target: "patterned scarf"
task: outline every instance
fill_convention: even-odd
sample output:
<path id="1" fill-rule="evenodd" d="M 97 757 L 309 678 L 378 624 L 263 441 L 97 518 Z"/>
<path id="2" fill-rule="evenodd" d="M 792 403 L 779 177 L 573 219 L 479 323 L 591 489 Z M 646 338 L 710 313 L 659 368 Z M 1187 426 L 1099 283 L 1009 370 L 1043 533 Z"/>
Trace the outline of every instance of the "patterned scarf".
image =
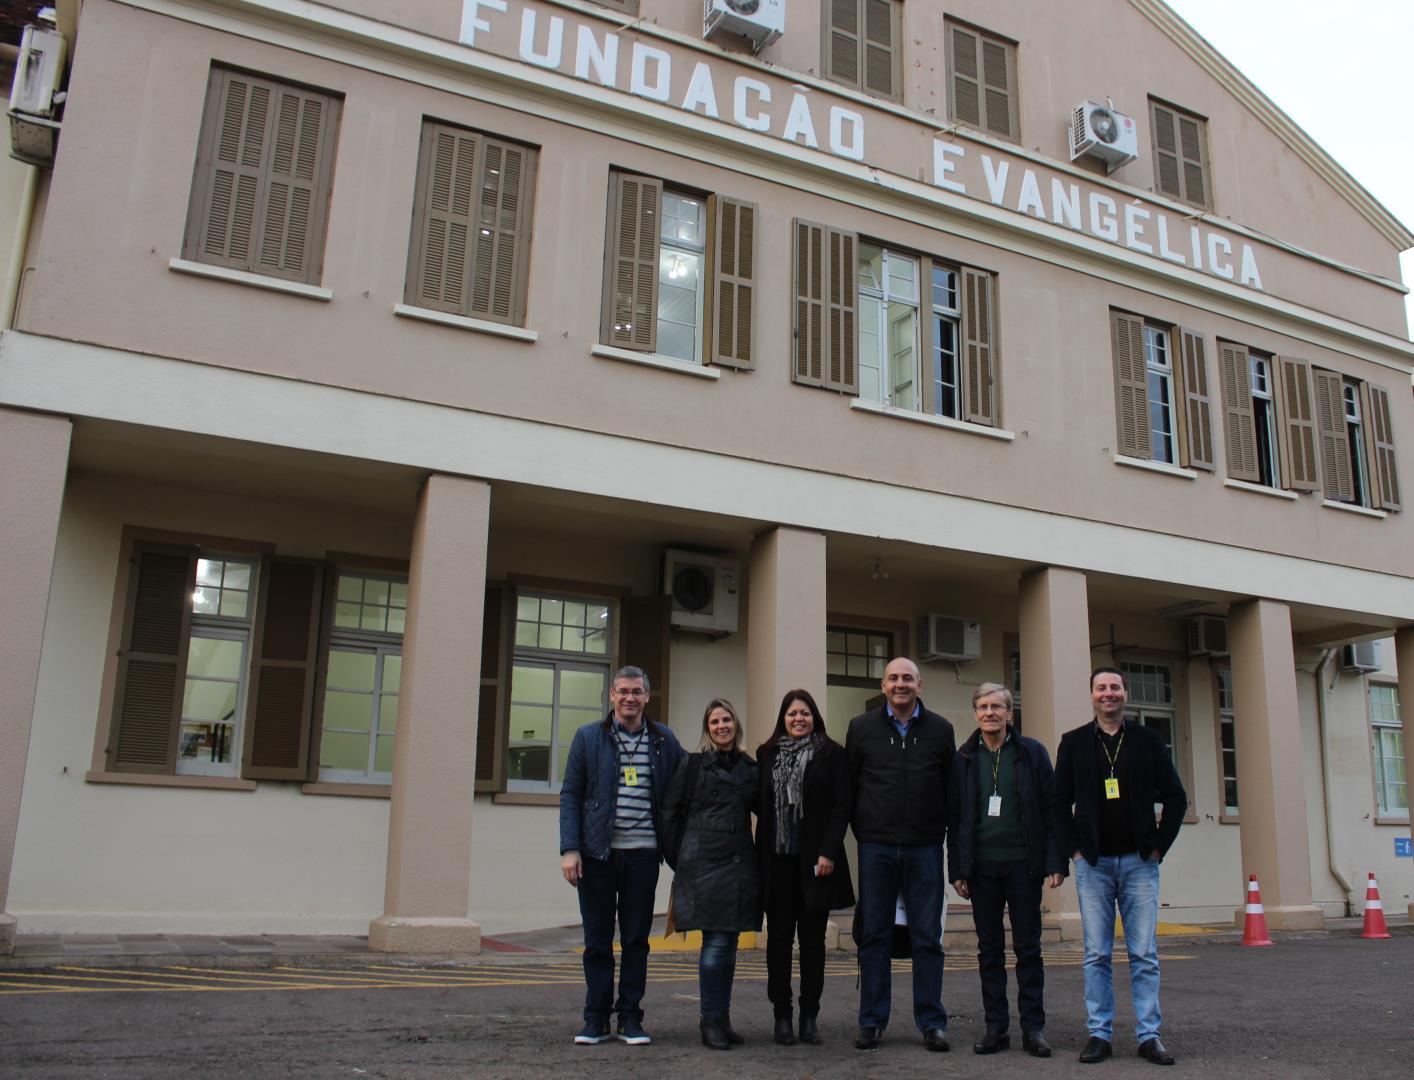
<path id="1" fill-rule="evenodd" d="M 772 779 L 775 807 L 775 849 L 777 853 L 787 853 L 792 833 L 800 820 L 803 800 L 803 775 L 807 765 L 822 742 L 819 732 L 813 732 L 798 739 L 782 734 L 776 744 L 777 754 L 772 766 Z"/>

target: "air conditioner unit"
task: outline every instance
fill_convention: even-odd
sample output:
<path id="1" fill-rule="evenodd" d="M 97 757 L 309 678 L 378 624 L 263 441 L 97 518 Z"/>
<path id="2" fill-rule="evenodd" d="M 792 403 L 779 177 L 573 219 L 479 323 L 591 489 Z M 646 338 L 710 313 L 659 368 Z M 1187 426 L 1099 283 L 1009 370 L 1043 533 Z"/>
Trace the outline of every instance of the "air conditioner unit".
<path id="1" fill-rule="evenodd" d="M 962 662 L 978 660 L 981 655 L 981 621 L 941 614 L 931 613 L 923 615 L 920 625 L 920 655 L 923 660 L 944 660 Z"/>
<path id="2" fill-rule="evenodd" d="M 1105 162 L 1110 173 L 1138 157 L 1138 140 L 1137 125 L 1132 117 L 1119 113 L 1111 107 L 1085 100 L 1075 108 L 1069 130 L 1071 162 L 1088 155 Z"/>
<path id="3" fill-rule="evenodd" d="M 739 563 L 710 555 L 673 550 L 664 552 L 662 579 L 664 593 L 672 597 L 670 621 L 672 627 L 720 636 L 736 632 L 738 627 L 739 587 Z"/>
<path id="4" fill-rule="evenodd" d="M 55 109 L 55 96 L 58 90 L 64 69 L 65 53 L 65 38 L 57 31 L 29 25 L 24 29 L 9 100 L 9 112 L 52 119 Z"/>
<path id="5" fill-rule="evenodd" d="M 1228 640 L 1228 626 L 1226 618 L 1212 615 L 1196 615 L 1188 619 L 1188 652 L 1191 657 L 1206 656 L 1227 656 L 1230 651 Z"/>
<path id="6" fill-rule="evenodd" d="M 1341 670 L 1361 673 L 1377 671 L 1381 668 L 1379 641 L 1365 641 L 1342 647 Z"/>
<path id="7" fill-rule="evenodd" d="M 709 38 L 719 31 L 745 36 L 752 42 L 754 51 L 758 52 L 781 37 L 784 31 L 785 0 L 704 0 L 704 38 Z"/>

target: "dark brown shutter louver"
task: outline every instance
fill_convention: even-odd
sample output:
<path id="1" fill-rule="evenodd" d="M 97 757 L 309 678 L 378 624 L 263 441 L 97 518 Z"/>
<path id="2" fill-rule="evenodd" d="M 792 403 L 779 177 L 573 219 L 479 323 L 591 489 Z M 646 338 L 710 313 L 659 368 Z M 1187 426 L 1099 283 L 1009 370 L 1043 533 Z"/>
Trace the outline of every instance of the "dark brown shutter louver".
<path id="1" fill-rule="evenodd" d="M 994 324 L 993 275 L 963 267 L 964 306 L 962 314 L 966 380 L 965 421 L 991 426 L 996 423 L 994 392 L 996 360 L 994 338 Z"/>
<path id="2" fill-rule="evenodd" d="M 855 234 L 832 229 L 825 229 L 825 246 L 828 263 L 826 309 L 828 333 L 826 354 L 827 362 L 824 384 L 826 388 L 852 394 L 857 393 L 857 281 L 858 271 L 856 254 L 857 240 Z"/>
<path id="3" fill-rule="evenodd" d="M 414 269 L 416 284 L 413 290 L 413 302 L 421 306 L 453 313 L 465 313 L 467 298 L 467 276 L 476 157 L 480 136 L 430 124 L 423 138 L 427 139 L 423 179 L 419 260 Z"/>
<path id="4" fill-rule="evenodd" d="M 1322 483 L 1325 498 L 1330 501 L 1350 502 L 1354 499 L 1349 440 L 1344 416 L 1343 381 L 1340 375 L 1316 368 L 1312 373 L 1315 387 L 1315 409 L 1317 436 L 1319 441 Z"/>
<path id="5" fill-rule="evenodd" d="M 1279 403 L 1282 446 L 1290 488 L 1299 491 L 1316 491 L 1321 484 L 1310 368 L 1306 361 L 1278 356 L 1276 362 L 1280 383 Z"/>
<path id="6" fill-rule="evenodd" d="M 953 26 L 948 40 L 952 65 L 952 119 L 969 126 L 980 128 L 982 124 L 982 86 L 977 35 Z"/>
<path id="7" fill-rule="evenodd" d="M 826 333 L 824 316 L 825 304 L 824 227 L 798 220 L 793 221 L 794 247 L 794 328 L 792 377 L 795 382 L 816 386 L 824 385 L 824 362 Z"/>
<path id="8" fill-rule="evenodd" d="M 319 181 L 328 109 L 327 99 L 281 86 L 276 91 L 275 121 L 257 271 L 298 280 L 308 280 L 316 214 L 319 206 Z"/>
<path id="9" fill-rule="evenodd" d="M 1156 185 L 1161 193 L 1180 200 L 1183 196 L 1179 165 L 1175 113 L 1154 103 L 1151 108 L 1151 117 L 1154 128 Z"/>
<path id="10" fill-rule="evenodd" d="M 502 719 L 501 694 L 503 666 L 501 652 L 504 586 L 488 585 L 485 591 L 482 648 L 480 667 L 480 685 L 476 734 L 476 757 L 475 778 L 477 790 L 495 791 L 499 784 L 501 772 L 500 768 Z"/>
<path id="11" fill-rule="evenodd" d="M 1124 313 L 1112 312 L 1111 317 L 1116 386 L 1118 454 L 1147 461 L 1152 456 L 1143 334 L 1144 320 Z"/>
<path id="12" fill-rule="evenodd" d="M 1205 207 L 1209 205 L 1208 181 L 1206 176 L 1204 121 L 1151 100 L 1150 107 L 1155 163 L 1155 188 L 1160 193 L 1196 206 Z"/>
<path id="13" fill-rule="evenodd" d="M 1180 329 L 1182 353 L 1182 368 L 1188 453 L 1188 465 L 1212 471 L 1215 467 L 1212 443 L 1211 406 L 1207 372 L 1205 340 L 1202 334 L 1188 329 Z"/>
<path id="14" fill-rule="evenodd" d="M 522 253 L 527 245 L 528 183 L 534 154 L 525 148 L 487 139 L 482 142 L 478 215 L 474 227 L 475 238 L 471 298 L 468 315 L 506 323 L 523 322 Z"/>
<path id="15" fill-rule="evenodd" d="M 175 767 L 177 737 L 190 625 L 190 597 L 194 586 L 196 553 L 188 549 L 139 545 L 135 551 L 116 680 L 115 710 L 108 754 L 108 768 L 113 771 L 172 772 Z"/>
<path id="16" fill-rule="evenodd" d="M 1178 116 L 1178 147 L 1181 155 L 1184 184 L 1184 198 L 1192 204 L 1206 206 L 1207 202 L 1202 146 L 1202 130 L 1199 122 L 1193 118 Z"/>
<path id="17" fill-rule="evenodd" d="M 1365 383 L 1364 387 L 1366 421 L 1365 426 L 1371 449 L 1369 453 L 1372 493 L 1376 496 L 1375 505 L 1386 510 L 1402 510 L 1402 502 L 1397 468 L 1395 444 L 1392 423 L 1389 392 L 1381 386 Z"/>
<path id="18" fill-rule="evenodd" d="M 855 86 L 860 86 L 859 56 L 860 47 L 859 0 L 830 0 L 829 7 L 827 66 L 827 77 L 835 81 Z"/>
<path id="19" fill-rule="evenodd" d="M 246 779 L 303 780 L 307 776 L 323 567 L 313 560 L 268 560 L 262 592 L 260 642 L 252 679 L 253 689 L 242 774 Z"/>
<path id="20" fill-rule="evenodd" d="M 895 21 L 896 5 L 894 0 L 864 0 L 863 89 L 878 96 L 893 99 L 899 96 L 895 81 L 897 43 L 895 39 Z"/>
<path id="21" fill-rule="evenodd" d="M 251 269 L 257 211 L 269 127 L 272 87 L 227 73 L 213 73 L 213 78 L 220 78 L 213 144 L 208 147 L 212 159 L 205 177 L 205 218 L 201 223 L 198 257 L 205 261 L 241 269 Z"/>
<path id="22" fill-rule="evenodd" d="M 1260 484 L 1261 479 L 1257 457 L 1255 419 L 1249 377 L 1249 355 L 1246 347 L 1219 341 L 1222 382 L 1227 475 L 1231 479 Z"/>
<path id="23" fill-rule="evenodd" d="M 754 259 L 757 212 L 755 205 L 720 197 L 715 197 L 715 263 L 713 303 L 713 364 L 746 369 L 753 367 L 754 289 Z"/>
<path id="24" fill-rule="evenodd" d="M 662 195 L 664 185 L 656 179 L 615 172 L 613 179 L 614 192 L 608 267 L 604 338 L 606 344 L 628 349 L 653 352 L 656 348 L 656 324 Z"/>
<path id="25" fill-rule="evenodd" d="M 1003 43 L 982 39 L 982 69 L 985 88 L 984 98 L 986 118 L 986 129 L 989 133 L 1010 139 L 1017 137 L 1013 122 L 1014 89 L 1011 84 L 1007 47 Z"/>

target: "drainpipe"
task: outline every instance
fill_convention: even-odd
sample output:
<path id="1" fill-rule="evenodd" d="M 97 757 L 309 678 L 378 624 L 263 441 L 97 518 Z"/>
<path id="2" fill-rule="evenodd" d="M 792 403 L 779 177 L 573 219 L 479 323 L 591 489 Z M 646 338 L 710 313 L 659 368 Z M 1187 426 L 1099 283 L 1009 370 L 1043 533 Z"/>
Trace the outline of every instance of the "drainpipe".
<path id="1" fill-rule="evenodd" d="M 1327 648 L 1323 653 L 1314 673 L 1316 688 L 1316 698 L 1321 757 L 1321 772 L 1324 804 L 1325 836 L 1329 870 L 1345 893 L 1345 913 L 1348 917 L 1352 910 L 1351 902 L 1352 886 L 1340 869 L 1337 863 L 1334 818 L 1329 771 L 1330 753 L 1328 737 L 1327 690 L 1324 676 L 1328 665 L 1338 652 L 1336 648 Z"/>

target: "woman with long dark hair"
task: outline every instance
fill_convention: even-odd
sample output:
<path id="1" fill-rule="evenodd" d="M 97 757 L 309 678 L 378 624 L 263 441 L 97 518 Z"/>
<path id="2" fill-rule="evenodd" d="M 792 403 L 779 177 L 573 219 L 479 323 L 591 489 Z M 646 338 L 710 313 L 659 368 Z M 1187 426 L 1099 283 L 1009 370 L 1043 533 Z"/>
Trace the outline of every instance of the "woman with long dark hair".
<path id="1" fill-rule="evenodd" d="M 825 733 L 823 716 L 810 692 L 797 688 L 784 694 L 773 735 L 758 749 L 760 789 L 757 841 L 767 922 L 768 995 L 775 1011 L 774 1041 L 789 1046 L 797 1041 L 792 1019 L 791 943 L 798 937 L 800 950 L 799 1041 L 813 1045 L 820 1042 L 817 1022 L 824 977 L 825 933 L 829 912 L 854 905 L 855 896 L 843 843 L 851 806 L 850 778 L 845 750 Z"/>

